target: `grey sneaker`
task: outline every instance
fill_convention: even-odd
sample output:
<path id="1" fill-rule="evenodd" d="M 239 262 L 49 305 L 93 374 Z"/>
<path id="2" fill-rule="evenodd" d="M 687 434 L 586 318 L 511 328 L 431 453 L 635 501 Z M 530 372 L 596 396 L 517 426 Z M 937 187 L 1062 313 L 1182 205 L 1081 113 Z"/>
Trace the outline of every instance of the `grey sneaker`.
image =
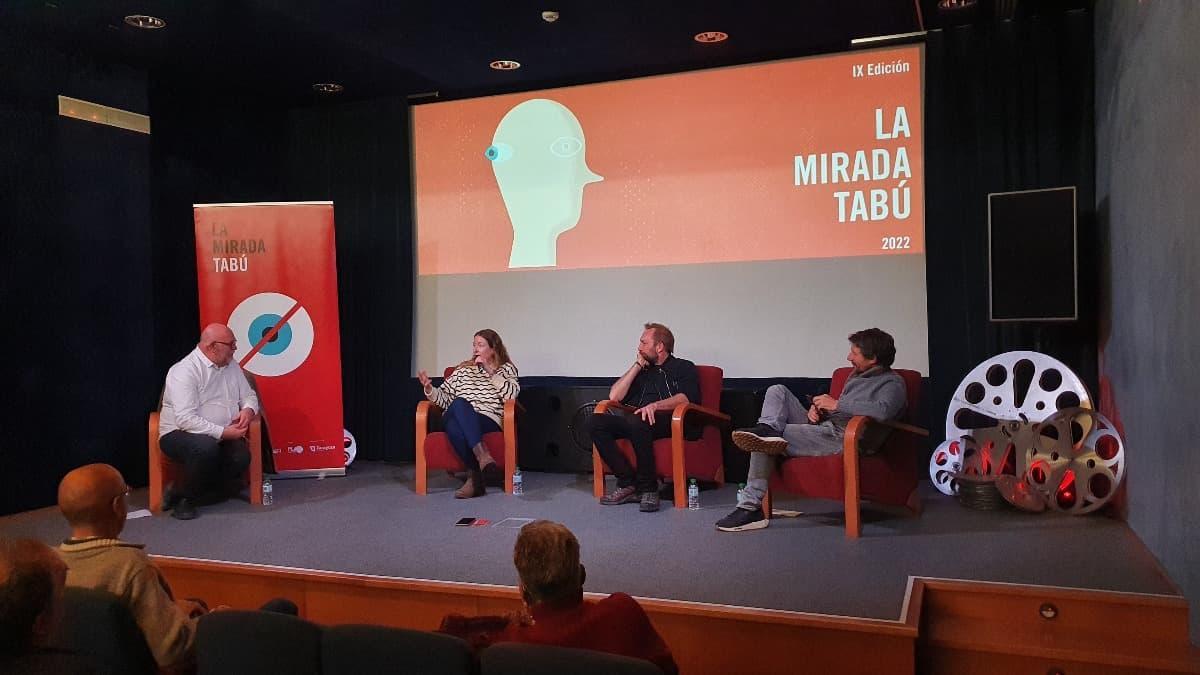
<path id="1" fill-rule="evenodd" d="M 765 518 L 761 508 L 750 510 L 739 508 L 735 508 L 732 513 L 723 518 L 716 523 L 716 528 L 721 531 L 728 532 L 736 532 L 766 528 L 769 524 L 769 520 Z"/>
<path id="2" fill-rule="evenodd" d="M 779 433 L 769 426 L 764 424 L 759 424 L 752 427 L 736 430 L 732 434 L 732 440 L 739 449 L 749 452 L 760 452 L 773 455 L 781 455 L 786 454 L 787 442 Z"/>
<path id="3" fill-rule="evenodd" d="M 626 487 L 618 487 L 612 493 L 600 498 L 600 504 L 605 505 L 616 505 L 632 503 L 637 503 L 639 499 L 635 486 L 628 486 Z"/>
<path id="4" fill-rule="evenodd" d="M 659 510 L 660 506 L 660 498 L 657 491 L 652 491 L 650 492 L 643 492 L 640 496 L 640 505 L 639 510 L 642 512 L 655 512 Z"/>

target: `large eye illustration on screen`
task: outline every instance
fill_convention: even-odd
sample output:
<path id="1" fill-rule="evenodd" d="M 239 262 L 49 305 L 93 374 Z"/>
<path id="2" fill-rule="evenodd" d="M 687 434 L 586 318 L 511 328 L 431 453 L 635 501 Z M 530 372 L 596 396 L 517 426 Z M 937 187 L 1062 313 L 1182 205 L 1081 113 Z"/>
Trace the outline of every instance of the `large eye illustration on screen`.
<path id="1" fill-rule="evenodd" d="M 238 341 L 238 348 L 234 356 L 244 369 L 261 376 L 281 376 L 293 371 L 305 362 L 312 351 L 315 335 L 314 327 L 310 314 L 293 298 L 276 292 L 264 292 L 247 297 L 231 313 L 228 324 Z M 244 359 L 256 348 L 255 354 L 243 363 Z M 272 330 L 276 331 L 270 338 L 266 337 Z"/>
<path id="2" fill-rule="evenodd" d="M 583 147 L 582 141 L 576 138 L 567 136 L 563 136 L 556 139 L 551 143 L 550 150 L 554 155 L 563 158 L 568 158 L 577 154 Z"/>
<path id="3" fill-rule="evenodd" d="M 487 148 L 484 154 L 487 159 L 494 163 L 504 162 L 512 157 L 513 151 L 512 147 L 504 143 L 495 143 Z"/>

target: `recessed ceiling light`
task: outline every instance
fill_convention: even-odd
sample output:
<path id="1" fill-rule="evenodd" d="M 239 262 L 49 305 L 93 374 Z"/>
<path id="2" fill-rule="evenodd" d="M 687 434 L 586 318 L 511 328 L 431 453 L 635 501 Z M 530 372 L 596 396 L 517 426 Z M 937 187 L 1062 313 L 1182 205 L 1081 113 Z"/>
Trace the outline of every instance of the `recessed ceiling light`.
<path id="1" fill-rule="evenodd" d="M 336 83 L 326 82 L 328 83 L 316 83 L 312 85 L 313 90 L 319 93 L 326 94 L 341 93 L 345 88 L 341 85 Z"/>
<path id="2" fill-rule="evenodd" d="M 124 22 L 129 25 L 137 28 L 146 29 L 160 29 L 166 27 L 166 22 L 162 19 L 157 17 L 146 15 L 134 14 L 136 15 L 129 15 L 124 17 Z"/>
<path id="3" fill-rule="evenodd" d="M 695 41 L 706 44 L 715 43 L 726 41 L 729 37 L 727 33 L 719 31 L 708 31 L 699 33 L 694 36 Z"/>
<path id="4" fill-rule="evenodd" d="M 489 64 L 492 69 L 499 70 L 515 70 L 521 67 L 520 63 L 514 60 L 495 60 Z"/>

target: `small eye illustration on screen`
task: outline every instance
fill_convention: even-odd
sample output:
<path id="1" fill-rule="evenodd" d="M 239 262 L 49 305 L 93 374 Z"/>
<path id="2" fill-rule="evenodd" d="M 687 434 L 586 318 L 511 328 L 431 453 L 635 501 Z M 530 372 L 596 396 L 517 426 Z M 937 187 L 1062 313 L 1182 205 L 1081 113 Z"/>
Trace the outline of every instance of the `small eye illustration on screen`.
<path id="1" fill-rule="evenodd" d="M 555 155 L 559 157 L 565 158 L 573 156 L 581 150 L 583 145 L 579 139 L 567 136 L 557 138 L 553 141 L 550 147 L 550 151 Z"/>
<path id="2" fill-rule="evenodd" d="M 494 163 L 502 162 L 511 158 L 513 154 L 512 147 L 504 143 L 495 143 L 487 148 L 484 154 L 487 159 Z"/>

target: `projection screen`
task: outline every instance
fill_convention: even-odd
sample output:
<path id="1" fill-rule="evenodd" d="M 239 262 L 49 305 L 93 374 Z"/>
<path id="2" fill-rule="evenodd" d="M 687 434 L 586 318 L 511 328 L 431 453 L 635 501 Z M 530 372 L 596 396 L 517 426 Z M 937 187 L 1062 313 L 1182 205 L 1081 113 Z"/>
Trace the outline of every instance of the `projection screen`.
<path id="1" fill-rule="evenodd" d="M 631 363 L 643 322 L 659 321 L 674 330 L 677 356 L 723 367 L 726 377 L 825 377 L 846 358 L 848 333 L 877 325 L 897 338 L 897 366 L 928 372 L 925 270 L 921 47 L 908 46 L 414 106 L 412 113 L 416 261 L 413 369 L 437 373 L 469 356 L 472 334 L 483 327 L 498 330 L 522 375 L 616 377 Z"/>

